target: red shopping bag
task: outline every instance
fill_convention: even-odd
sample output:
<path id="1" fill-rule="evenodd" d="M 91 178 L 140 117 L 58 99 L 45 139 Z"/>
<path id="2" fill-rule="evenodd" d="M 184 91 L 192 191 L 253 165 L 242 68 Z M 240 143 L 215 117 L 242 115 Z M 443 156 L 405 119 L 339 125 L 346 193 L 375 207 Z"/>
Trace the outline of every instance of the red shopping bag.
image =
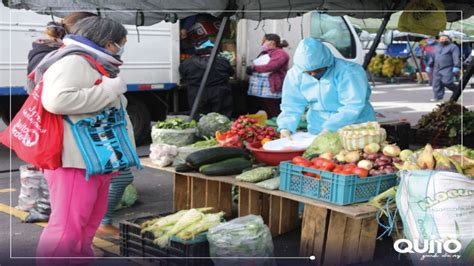
<path id="1" fill-rule="evenodd" d="M 62 154 L 64 129 L 62 115 L 53 114 L 44 109 L 41 101 L 43 86 L 43 80 L 41 80 L 29 96 L 24 104 L 6 129 L 0 133 L 0 142 L 14 151 L 20 159 L 39 168 L 53 170 L 62 166 L 61 158 Z M 80 54 L 86 59 L 103 75 L 109 76 L 106 70 L 88 55 Z M 27 77 L 34 80 L 34 71 Z M 102 80 L 97 80 L 95 84 L 99 84 Z"/>
<path id="2" fill-rule="evenodd" d="M 42 105 L 41 98 L 43 87 L 43 81 L 41 80 L 29 96 L 24 104 L 6 129 L 0 133 L 0 142 L 14 151 L 20 159 L 39 168 L 46 169 L 55 169 L 62 166 L 61 160 L 63 141 L 63 123 L 62 116 L 50 113 Z M 29 78 L 33 77 L 35 73 L 31 73 Z"/>

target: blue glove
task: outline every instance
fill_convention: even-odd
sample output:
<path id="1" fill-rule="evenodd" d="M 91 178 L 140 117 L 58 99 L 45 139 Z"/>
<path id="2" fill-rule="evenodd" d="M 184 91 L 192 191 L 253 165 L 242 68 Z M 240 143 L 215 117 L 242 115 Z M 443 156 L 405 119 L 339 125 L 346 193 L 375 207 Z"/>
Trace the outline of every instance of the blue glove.
<path id="1" fill-rule="evenodd" d="M 429 73 L 431 72 L 431 68 L 430 67 L 426 67 L 425 70 L 428 74 Z"/>
<path id="2" fill-rule="evenodd" d="M 452 71 L 453 73 L 457 73 L 461 71 L 460 70 L 458 67 L 453 67 Z"/>

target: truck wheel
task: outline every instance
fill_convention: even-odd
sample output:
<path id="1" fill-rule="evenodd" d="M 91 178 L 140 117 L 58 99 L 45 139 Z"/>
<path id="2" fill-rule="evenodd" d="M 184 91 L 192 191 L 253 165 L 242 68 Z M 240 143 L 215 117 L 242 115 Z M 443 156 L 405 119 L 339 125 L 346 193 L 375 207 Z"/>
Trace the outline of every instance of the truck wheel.
<path id="1" fill-rule="evenodd" d="M 10 122 L 9 116 L 9 112 L 7 111 L 5 112 L 1 112 L 0 115 L 1 118 L 4 123 L 8 126 Z"/>
<path id="2" fill-rule="evenodd" d="M 147 108 L 144 103 L 136 99 L 130 99 L 127 107 L 127 111 L 133 126 L 134 133 L 136 145 L 139 146 L 149 142 L 151 139 L 151 121 L 150 114 Z"/>

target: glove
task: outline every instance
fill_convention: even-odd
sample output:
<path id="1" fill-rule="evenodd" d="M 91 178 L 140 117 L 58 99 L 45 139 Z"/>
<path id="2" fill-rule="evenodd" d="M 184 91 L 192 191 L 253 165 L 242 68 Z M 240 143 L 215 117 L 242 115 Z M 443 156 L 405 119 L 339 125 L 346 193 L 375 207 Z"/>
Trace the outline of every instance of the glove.
<path id="1" fill-rule="evenodd" d="M 253 71 L 253 67 L 251 66 L 247 66 L 246 69 L 246 74 L 250 76 L 251 74 L 252 76 Z"/>
<path id="2" fill-rule="evenodd" d="M 453 67 L 452 71 L 453 73 L 457 73 L 461 71 L 460 70 L 458 67 Z"/>
<path id="3" fill-rule="evenodd" d="M 431 68 L 430 67 L 426 67 L 425 70 L 428 74 L 429 73 L 431 72 Z"/>
<path id="4" fill-rule="evenodd" d="M 125 82 L 119 77 L 113 78 L 109 78 L 105 76 L 102 77 L 102 82 L 100 85 L 107 89 L 112 90 L 118 95 L 123 94 L 127 91 L 127 87 Z"/>
<path id="5" fill-rule="evenodd" d="M 283 129 L 280 132 L 280 138 L 287 138 L 291 139 L 291 132 L 289 130 Z"/>

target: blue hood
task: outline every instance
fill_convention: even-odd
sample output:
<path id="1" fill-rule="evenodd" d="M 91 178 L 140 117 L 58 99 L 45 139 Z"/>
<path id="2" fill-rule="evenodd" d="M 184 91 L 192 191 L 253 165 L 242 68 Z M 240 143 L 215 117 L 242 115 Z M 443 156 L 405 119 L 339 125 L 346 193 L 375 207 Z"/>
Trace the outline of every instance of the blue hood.
<path id="1" fill-rule="evenodd" d="M 329 67 L 333 65 L 335 60 L 333 55 L 329 48 L 319 41 L 311 37 L 307 37 L 300 42 L 295 52 L 293 59 L 294 64 L 305 71 L 313 70 L 325 67 Z"/>

